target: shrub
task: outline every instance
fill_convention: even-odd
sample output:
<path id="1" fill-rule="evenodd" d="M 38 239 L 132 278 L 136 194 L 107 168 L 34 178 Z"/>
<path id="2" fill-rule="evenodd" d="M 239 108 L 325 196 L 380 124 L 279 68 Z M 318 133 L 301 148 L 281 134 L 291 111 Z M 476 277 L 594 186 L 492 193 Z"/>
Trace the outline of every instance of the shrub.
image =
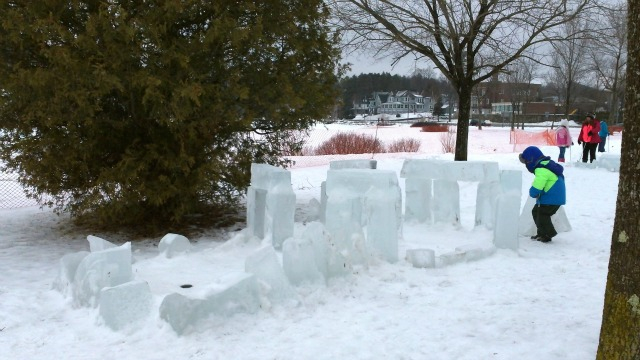
<path id="1" fill-rule="evenodd" d="M 97 224 L 130 226 L 135 229 L 156 224 L 158 229 L 191 223 L 196 216 L 212 218 L 232 208 L 240 208 L 249 181 L 252 162 L 287 165 L 281 154 L 297 154 L 302 147 L 294 131 L 305 129 L 329 113 L 336 99 L 340 51 L 334 33 L 329 27 L 327 5 L 320 1 L 273 2 L 196 0 L 187 2 L 158 2 L 114 1 L 47 1 L 35 3 L 3 2 L 0 44 L 0 164 L 10 172 L 16 173 L 21 184 L 42 204 Z"/>
<path id="2" fill-rule="evenodd" d="M 430 124 L 426 125 L 426 124 L 422 126 L 422 132 L 448 132 L 450 128 L 446 125 L 436 124 Z"/>
<path id="3" fill-rule="evenodd" d="M 378 153 L 385 152 L 383 144 L 377 139 L 371 135 L 350 133 L 342 133 L 342 132 L 334 135 L 329 139 L 317 147 L 315 151 L 315 155 L 355 154 L 374 153 Z"/>
<path id="4" fill-rule="evenodd" d="M 420 145 L 420 141 L 410 138 L 405 138 L 394 141 L 387 147 L 387 152 L 393 153 L 400 152 L 418 152 Z"/>
<path id="5" fill-rule="evenodd" d="M 443 153 L 454 153 L 455 147 L 455 137 L 456 133 L 454 129 L 450 127 L 448 127 L 447 131 L 444 133 L 440 135 L 440 141 L 442 145 Z"/>

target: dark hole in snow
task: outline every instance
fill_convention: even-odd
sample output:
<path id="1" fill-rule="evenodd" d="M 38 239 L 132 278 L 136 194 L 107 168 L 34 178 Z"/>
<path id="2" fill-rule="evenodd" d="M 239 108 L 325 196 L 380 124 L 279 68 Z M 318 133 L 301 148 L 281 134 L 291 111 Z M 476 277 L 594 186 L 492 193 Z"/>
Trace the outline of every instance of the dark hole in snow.
<path id="1" fill-rule="evenodd" d="M 193 286 L 190 284 L 185 284 L 180 286 L 182 288 L 190 288 Z"/>

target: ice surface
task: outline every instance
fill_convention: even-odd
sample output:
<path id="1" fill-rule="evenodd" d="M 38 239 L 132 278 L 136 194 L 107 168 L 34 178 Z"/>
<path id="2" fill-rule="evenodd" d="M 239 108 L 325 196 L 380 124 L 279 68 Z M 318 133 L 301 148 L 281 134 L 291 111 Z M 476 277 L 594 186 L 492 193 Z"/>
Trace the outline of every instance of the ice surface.
<path id="1" fill-rule="evenodd" d="M 307 209 L 306 219 L 302 221 L 319 221 L 320 219 L 320 214 L 322 205 L 321 204 L 316 198 L 311 198 L 313 199 L 310 199 L 307 205 L 308 211 Z"/>
<path id="2" fill-rule="evenodd" d="M 348 160 L 341 160 L 331 161 L 329 165 L 329 169 L 376 169 L 377 165 L 377 160 L 367 159 L 350 159 Z"/>
<path id="3" fill-rule="evenodd" d="M 101 290 L 99 301 L 99 313 L 105 324 L 114 330 L 119 330 L 130 324 L 137 322 L 149 316 L 152 310 L 153 300 L 150 288 L 147 282 L 139 280 L 135 280 L 113 287 L 106 287 Z"/>
<path id="4" fill-rule="evenodd" d="M 396 172 L 389 170 L 346 169 L 341 170 L 328 170 L 327 175 L 327 196 L 331 197 L 333 191 L 342 191 L 343 188 L 358 196 L 364 195 L 371 187 L 375 187 L 381 189 L 395 188 L 398 184 Z"/>
<path id="5" fill-rule="evenodd" d="M 363 159 L 351 159 L 347 160 L 338 160 L 330 162 L 330 169 L 336 170 L 343 169 L 376 169 L 377 165 L 377 160 Z M 326 187 L 326 181 L 321 182 L 321 198 L 320 202 L 321 206 L 320 209 L 319 218 L 322 223 L 325 223 L 326 204 L 327 200 Z"/>
<path id="6" fill-rule="evenodd" d="M 327 200 L 326 185 L 326 181 L 322 181 L 321 184 L 321 196 L 320 203 L 319 218 L 320 222 L 325 223 L 326 223 L 326 208 Z"/>
<path id="7" fill-rule="evenodd" d="M 91 235 L 87 235 L 87 239 L 89 243 L 91 252 L 101 251 L 107 249 L 116 247 L 118 246 L 108 241 L 98 237 Z"/>
<path id="8" fill-rule="evenodd" d="M 247 227 L 249 230 L 250 235 L 258 237 L 259 239 L 263 239 L 265 235 L 266 219 L 265 221 L 266 211 L 266 197 L 267 191 L 264 189 L 260 189 L 249 185 L 247 192 Z"/>
<path id="9" fill-rule="evenodd" d="M 398 243 L 401 236 L 402 224 L 402 214 L 400 194 L 393 188 L 384 189 L 372 188 L 364 195 L 366 214 L 366 242 L 371 256 L 381 258 L 389 262 L 394 262 L 398 261 Z"/>
<path id="10" fill-rule="evenodd" d="M 497 201 L 493 237 L 493 242 L 496 248 L 517 250 L 519 246 L 518 228 L 520 203 L 521 196 L 514 192 L 509 192 L 498 196 Z"/>
<path id="11" fill-rule="evenodd" d="M 600 167 L 605 168 L 611 171 L 615 171 L 620 172 L 620 167 L 621 155 L 617 154 L 603 153 L 605 154 L 599 154 L 596 162 L 596 166 Z"/>
<path id="12" fill-rule="evenodd" d="M 407 178 L 405 181 L 405 208 L 404 221 L 416 221 L 422 223 L 432 223 L 432 207 L 433 201 L 432 186 L 433 182 L 431 179 L 415 178 Z"/>
<path id="13" fill-rule="evenodd" d="M 492 246 L 488 247 L 480 247 L 474 244 L 469 244 L 467 245 L 462 245 L 455 248 L 454 251 L 446 252 L 439 255 L 436 260 L 437 267 L 447 266 L 463 262 L 467 262 L 474 261 L 485 258 L 495 253 L 496 248 Z"/>
<path id="14" fill-rule="evenodd" d="M 486 182 L 499 181 L 499 168 L 497 162 L 481 161 L 455 161 L 424 159 L 408 159 L 404 161 L 399 177 L 406 178 L 419 178 L 428 179 L 451 180 L 475 182 Z"/>
<path id="15" fill-rule="evenodd" d="M 440 254 L 437 258 L 437 266 L 439 267 L 451 265 L 463 262 L 467 262 L 479 260 L 487 257 L 494 253 L 496 249 L 492 246 L 487 248 L 479 247 L 476 245 L 470 244 L 457 247 L 452 251 Z"/>
<path id="16" fill-rule="evenodd" d="M 266 246 L 256 251 L 245 260 L 245 271 L 256 276 L 259 284 L 260 297 L 263 310 L 267 309 L 275 304 L 287 302 L 298 303 L 297 295 L 289 282 L 279 261 L 276 252 L 272 246 Z"/>
<path id="17" fill-rule="evenodd" d="M 329 279 L 335 277 L 342 277 L 352 273 L 352 264 L 350 258 L 343 253 L 339 251 L 332 237 L 328 232 L 323 224 L 319 222 L 313 222 L 308 224 L 301 237 L 312 243 L 315 261 L 316 266 L 325 279 Z"/>
<path id="18" fill-rule="evenodd" d="M 521 197 L 522 191 L 522 171 L 518 170 L 500 170 L 500 184 L 502 193 L 514 193 Z"/>
<path id="19" fill-rule="evenodd" d="M 262 164 L 252 163 L 251 168 L 251 185 L 257 188 L 264 189 L 268 191 L 279 185 L 291 185 L 291 176 L 290 172 L 284 169 L 266 164 Z"/>
<path id="20" fill-rule="evenodd" d="M 188 252 L 191 248 L 191 244 L 188 239 L 184 236 L 178 234 L 168 233 L 161 239 L 158 245 L 158 251 L 163 255 L 168 258 L 172 258 L 180 254 Z"/>
<path id="21" fill-rule="evenodd" d="M 447 266 L 459 263 L 466 261 L 466 253 L 461 251 L 454 251 L 456 250 L 448 252 L 443 253 L 438 256 L 439 264 L 439 266 Z"/>
<path id="22" fill-rule="evenodd" d="M 288 238 L 284 243 L 282 248 L 283 264 L 284 272 L 291 283 L 296 286 L 304 284 L 326 284 L 325 274 L 318 267 L 316 261 L 316 248 L 311 239 L 299 238 Z"/>
<path id="23" fill-rule="evenodd" d="M 432 209 L 435 222 L 440 222 L 454 224 L 460 224 L 460 203 L 459 186 L 456 181 L 446 180 L 434 180 L 434 192 L 433 209 Z"/>
<path id="24" fill-rule="evenodd" d="M 528 196 L 523 208 L 519 220 L 519 232 L 521 235 L 530 236 L 536 235 L 537 231 L 531 212 L 535 203 L 535 199 Z M 565 211 L 565 207 L 561 206 L 557 212 L 551 218 L 553 225 L 558 233 L 571 231 L 572 228 Z"/>
<path id="25" fill-rule="evenodd" d="M 490 246 L 480 247 L 474 244 L 468 244 L 466 245 L 462 245 L 455 248 L 454 251 L 460 253 L 464 253 L 464 260 L 468 262 L 483 259 L 495 253 L 496 249 L 494 246 Z"/>
<path id="26" fill-rule="evenodd" d="M 397 261 L 397 243 L 401 228 L 402 205 L 401 192 L 395 172 L 382 170 L 345 169 L 343 170 L 329 170 L 327 174 L 326 188 L 327 200 L 325 219 L 327 231 L 330 235 L 338 253 L 345 257 L 352 264 L 367 264 L 374 253 L 389 261 Z"/>
<path id="27" fill-rule="evenodd" d="M 75 305 L 97 307 L 101 289 L 107 287 L 112 287 L 123 284 L 132 280 L 131 253 L 131 244 L 128 242 L 120 246 L 100 251 L 93 252 L 84 257 L 78 266 L 74 277 L 73 296 Z"/>
<path id="28" fill-rule="evenodd" d="M 280 184 L 268 191 L 266 197 L 267 231 L 271 231 L 273 246 L 277 249 L 281 249 L 283 242 L 294 234 L 294 224 L 296 200 L 296 196 L 292 189 L 290 182 L 288 185 Z"/>
<path id="29" fill-rule="evenodd" d="M 478 189 L 478 200 L 476 216 L 476 225 L 483 224 L 490 227 L 494 207 L 492 196 L 499 192 L 496 184 L 500 179 L 498 162 L 474 161 L 459 162 L 453 161 L 426 159 L 408 159 L 404 161 L 400 176 L 406 179 L 406 208 L 405 212 L 406 220 L 430 221 L 430 211 L 434 222 L 443 222 L 455 224 L 459 224 L 460 219 L 459 188 L 457 181 L 480 182 Z M 433 181 L 433 195 L 428 184 L 419 182 L 419 178 L 424 182 Z"/>
<path id="30" fill-rule="evenodd" d="M 497 210 L 497 200 L 500 194 L 510 194 L 520 199 L 522 190 L 522 172 L 518 170 L 500 170 L 500 182 L 480 182 L 478 185 L 476 203 L 476 213 L 475 224 L 479 225 L 483 224 L 487 229 L 494 229 L 496 220 L 500 222 L 501 218 L 493 219 Z M 518 200 L 518 210 L 520 207 L 520 203 Z"/>
<path id="31" fill-rule="evenodd" d="M 406 255 L 405 260 L 413 265 L 413 267 L 420 268 L 435 268 L 435 251 L 431 249 L 409 249 L 406 251 Z"/>
<path id="32" fill-rule="evenodd" d="M 60 259 L 58 273 L 57 277 L 52 285 L 53 289 L 60 291 L 63 295 L 68 295 L 71 286 L 74 280 L 77 268 L 83 259 L 90 254 L 87 250 L 74 253 L 66 254 Z"/>
<path id="33" fill-rule="evenodd" d="M 252 163 L 251 168 L 251 185 L 248 190 L 247 203 L 247 226 L 251 235 L 261 238 L 271 233 L 273 245 L 276 249 L 281 248 L 283 241 L 293 235 L 296 196 L 291 185 L 291 175 L 288 170 L 269 165 Z"/>
<path id="34" fill-rule="evenodd" d="M 476 201 L 475 224 L 476 226 L 483 225 L 488 229 L 493 229 L 494 225 L 494 217 L 497 197 L 501 194 L 501 187 L 499 182 L 482 182 L 478 184 L 477 191 Z"/>
<path id="35" fill-rule="evenodd" d="M 168 322 L 179 336 L 197 328 L 200 322 L 212 317 L 228 318 L 237 313 L 256 313 L 261 307 L 257 280 L 255 275 L 242 272 L 230 272 L 216 282 L 218 286 L 202 298 L 195 298 L 176 293 L 169 294 L 163 300 L 160 306 L 160 318 Z"/>
<path id="36" fill-rule="evenodd" d="M 331 237 L 336 250 L 344 256 L 349 258 L 351 262 L 360 263 L 364 261 L 366 253 L 357 250 L 362 250 L 362 243 L 358 248 L 354 242 L 364 238 L 362 209 L 363 205 L 363 199 L 347 189 L 343 189 L 343 192 L 333 191 L 333 196 L 329 197 L 327 201 L 326 222 L 326 228 Z"/>
<path id="37" fill-rule="evenodd" d="M 328 265 L 331 242 L 331 238 L 325 229 L 325 226 L 319 222 L 312 222 L 307 225 L 305 231 L 302 233 L 301 238 L 311 242 L 313 247 L 314 261 L 319 271 L 327 278 L 331 275 L 328 270 Z"/>

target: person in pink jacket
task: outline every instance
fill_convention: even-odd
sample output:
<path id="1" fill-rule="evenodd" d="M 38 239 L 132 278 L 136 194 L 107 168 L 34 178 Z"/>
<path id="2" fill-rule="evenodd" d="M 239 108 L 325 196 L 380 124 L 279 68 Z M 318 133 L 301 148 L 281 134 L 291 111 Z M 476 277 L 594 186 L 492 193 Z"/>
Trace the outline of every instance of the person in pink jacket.
<path id="1" fill-rule="evenodd" d="M 556 132 L 556 143 L 559 148 L 560 152 L 559 153 L 558 162 L 565 162 L 565 150 L 573 144 L 572 139 L 570 133 L 568 129 L 568 120 L 564 119 L 560 121 L 559 127 Z"/>
<path id="2" fill-rule="evenodd" d="M 583 122 L 581 130 L 578 139 L 578 144 L 583 144 L 583 151 L 582 162 L 586 163 L 588 158 L 591 160 L 588 162 L 593 162 L 596 158 L 596 150 L 598 145 L 601 140 L 598 134 L 600 130 L 600 123 L 596 120 L 594 115 L 588 114 Z"/>

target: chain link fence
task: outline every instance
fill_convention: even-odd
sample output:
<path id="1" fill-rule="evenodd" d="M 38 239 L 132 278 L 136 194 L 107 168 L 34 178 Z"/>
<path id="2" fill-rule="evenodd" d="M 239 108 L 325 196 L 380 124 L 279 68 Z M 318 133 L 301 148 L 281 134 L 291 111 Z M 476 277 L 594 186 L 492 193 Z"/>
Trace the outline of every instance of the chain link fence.
<path id="1" fill-rule="evenodd" d="M 17 177 L 2 173 L 0 173 L 0 209 L 7 209 L 25 207 L 38 205 L 37 201 L 26 196 L 23 186 L 18 182 Z"/>

